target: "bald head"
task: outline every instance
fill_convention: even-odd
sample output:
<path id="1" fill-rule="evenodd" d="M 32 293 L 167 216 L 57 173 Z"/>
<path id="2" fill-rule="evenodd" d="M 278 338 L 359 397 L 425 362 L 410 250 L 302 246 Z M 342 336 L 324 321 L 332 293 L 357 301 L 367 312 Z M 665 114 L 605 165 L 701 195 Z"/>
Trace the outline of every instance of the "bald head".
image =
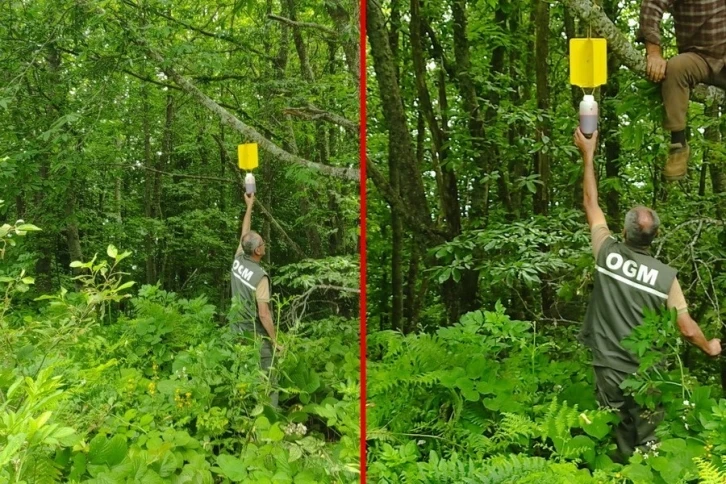
<path id="1" fill-rule="evenodd" d="M 660 223 L 657 213 L 653 210 L 644 206 L 636 206 L 626 214 L 624 227 L 626 240 L 637 246 L 645 247 L 650 246 L 658 231 Z"/>
<path id="2" fill-rule="evenodd" d="M 254 231 L 250 231 L 243 237 L 242 242 L 242 246 L 243 250 L 246 255 L 250 256 L 254 255 L 255 250 L 260 247 L 263 243 L 263 239 L 258 233 Z"/>

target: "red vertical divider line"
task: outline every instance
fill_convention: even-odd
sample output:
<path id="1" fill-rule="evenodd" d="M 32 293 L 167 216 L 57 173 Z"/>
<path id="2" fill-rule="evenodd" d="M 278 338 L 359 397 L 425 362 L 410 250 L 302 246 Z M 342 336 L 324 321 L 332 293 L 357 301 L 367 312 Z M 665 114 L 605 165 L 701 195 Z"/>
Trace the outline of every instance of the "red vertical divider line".
<path id="1" fill-rule="evenodd" d="M 366 352 L 367 347 L 366 338 L 366 278 L 367 274 L 366 261 L 366 232 L 367 200 L 366 187 L 367 173 L 366 166 L 367 162 L 366 143 L 366 54 L 366 0 L 360 0 L 360 92 L 359 96 L 360 104 L 360 137 L 359 141 L 360 151 L 360 262 L 360 299 L 359 303 L 360 317 L 360 468 L 361 484 L 366 484 L 366 469 L 367 465 L 366 452 Z"/>

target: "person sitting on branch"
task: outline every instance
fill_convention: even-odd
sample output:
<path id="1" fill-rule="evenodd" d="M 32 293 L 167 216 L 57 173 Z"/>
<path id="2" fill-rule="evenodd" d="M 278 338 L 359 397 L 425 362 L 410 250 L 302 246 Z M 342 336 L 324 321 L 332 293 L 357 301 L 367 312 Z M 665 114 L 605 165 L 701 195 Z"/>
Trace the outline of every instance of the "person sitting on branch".
<path id="1" fill-rule="evenodd" d="M 686 140 L 687 114 L 691 89 L 699 83 L 703 83 L 726 89 L 726 0 L 642 0 L 638 40 L 646 45 L 646 71 L 648 78 L 654 82 L 660 83 L 664 110 L 663 127 L 672 134 L 669 155 L 664 168 L 664 176 L 667 181 L 675 181 L 686 177 L 690 148 Z M 660 27 L 665 11 L 672 13 L 675 26 L 675 36 L 679 54 L 666 61 L 663 56 Z"/>

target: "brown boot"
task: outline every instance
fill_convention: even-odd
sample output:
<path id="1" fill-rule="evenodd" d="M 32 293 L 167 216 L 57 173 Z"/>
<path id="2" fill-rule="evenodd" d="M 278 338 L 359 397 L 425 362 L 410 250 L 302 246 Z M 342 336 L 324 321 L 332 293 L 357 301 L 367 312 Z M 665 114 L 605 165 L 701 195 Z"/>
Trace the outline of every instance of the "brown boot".
<path id="1" fill-rule="evenodd" d="M 670 146 L 669 156 L 665 165 L 663 173 L 666 181 L 671 182 L 682 179 L 686 176 L 687 170 L 687 166 L 690 155 L 690 146 L 686 143 L 685 145 L 680 143 L 672 143 Z"/>

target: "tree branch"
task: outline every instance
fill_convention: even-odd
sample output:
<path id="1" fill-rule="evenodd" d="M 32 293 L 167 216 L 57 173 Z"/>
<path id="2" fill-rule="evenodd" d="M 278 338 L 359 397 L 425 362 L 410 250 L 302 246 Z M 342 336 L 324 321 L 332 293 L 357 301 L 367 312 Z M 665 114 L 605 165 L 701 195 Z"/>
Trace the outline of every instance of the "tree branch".
<path id="1" fill-rule="evenodd" d="M 336 114 L 321 110 L 313 106 L 308 106 L 306 107 L 297 107 L 299 108 L 289 107 L 284 109 L 282 113 L 308 120 L 316 120 L 321 119 L 340 126 L 352 133 L 358 134 L 360 125 L 346 118 Z"/>
<path id="2" fill-rule="evenodd" d="M 224 41 L 232 44 L 244 50 L 247 50 L 260 56 L 267 60 L 274 60 L 271 56 L 248 45 L 228 35 L 210 32 L 182 21 L 164 13 L 156 9 L 151 8 L 154 14 L 184 27 L 190 30 L 198 33 L 204 36 Z M 140 9 L 141 7 L 133 2 L 126 0 L 122 2 L 136 9 Z"/>
<path id="3" fill-rule="evenodd" d="M 193 96 L 203 105 L 216 114 L 227 124 L 251 141 L 256 143 L 275 157 L 292 164 L 300 165 L 327 175 L 354 181 L 360 181 L 360 171 L 354 168 L 335 167 L 313 162 L 287 152 L 265 137 L 252 127 L 244 123 L 202 92 L 189 80 L 175 71 L 164 58 L 144 40 L 137 37 L 136 42 L 159 64 L 159 68 L 170 78 L 174 80 L 182 89 Z"/>
<path id="4" fill-rule="evenodd" d="M 314 23 L 297 21 L 284 17 L 272 14 L 268 14 L 268 18 L 272 20 L 278 21 L 285 24 L 296 27 L 307 28 L 318 30 L 334 37 L 338 37 L 338 32 L 326 26 Z"/>
<path id="5" fill-rule="evenodd" d="M 256 196 L 255 200 L 262 212 L 266 217 L 280 233 L 287 243 L 301 259 L 305 259 L 307 254 L 299 247 L 270 213 L 261 203 Z M 233 168 L 233 172 L 236 176 L 238 185 L 243 188 L 245 185 L 241 173 L 236 165 L 231 161 L 232 159 L 229 155 L 222 139 L 217 134 L 212 134 L 220 149 L 227 153 L 226 157 L 227 161 Z"/>
<path id="6" fill-rule="evenodd" d="M 594 30 L 607 39 L 609 49 L 620 58 L 622 64 L 640 75 L 645 76 L 646 70 L 646 62 L 643 54 L 639 53 L 636 49 L 600 8 L 587 0 L 565 0 L 565 4 L 580 18 L 591 25 Z M 701 84 L 691 91 L 693 100 L 706 103 L 715 102 L 722 105 L 726 100 L 726 93 L 722 90 L 712 86 Z"/>

